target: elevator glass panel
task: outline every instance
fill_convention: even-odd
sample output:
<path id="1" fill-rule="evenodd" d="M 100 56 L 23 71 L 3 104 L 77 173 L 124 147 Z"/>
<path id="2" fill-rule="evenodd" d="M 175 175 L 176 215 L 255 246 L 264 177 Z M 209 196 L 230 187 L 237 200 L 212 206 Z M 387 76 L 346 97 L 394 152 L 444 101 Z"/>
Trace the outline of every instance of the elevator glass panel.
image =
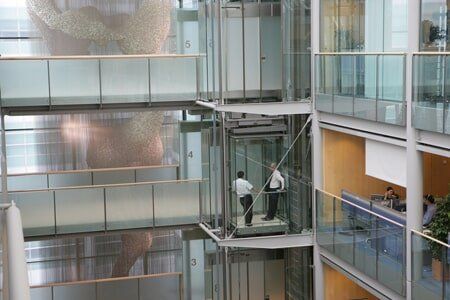
<path id="1" fill-rule="evenodd" d="M 270 165 L 273 163 L 278 164 L 287 150 L 288 146 L 288 138 L 284 135 L 279 135 L 275 136 L 254 137 L 242 136 L 229 136 L 229 177 L 230 181 L 229 194 L 229 228 L 237 235 L 244 235 L 261 234 L 287 231 L 288 227 L 288 194 L 284 191 L 279 191 L 271 192 L 268 190 L 269 184 L 264 185 L 271 175 Z M 244 171 L 244 180 L 248 180 L 253 187 L 252 195 L 253 201 L 253 205 L 252 209 L 253 217 L 251 221 L 252 226 L 246 226 L 244 213 L 244 199 L 240 199 L 233 190 L 233 183 L 237 178 L 238 171 Z M 268 213 L 268 204 L 270 193 L 278 193 L 278 200 L 276 213 L 274 219 L 270 221 L 265 221 L 261 219 Z M 278 168 L 285 180 L 285 186 L 288 186 L 287 177 L 284 173 L 287 160 Z M 250 211 L 247 205 L 246 211 Z"/>

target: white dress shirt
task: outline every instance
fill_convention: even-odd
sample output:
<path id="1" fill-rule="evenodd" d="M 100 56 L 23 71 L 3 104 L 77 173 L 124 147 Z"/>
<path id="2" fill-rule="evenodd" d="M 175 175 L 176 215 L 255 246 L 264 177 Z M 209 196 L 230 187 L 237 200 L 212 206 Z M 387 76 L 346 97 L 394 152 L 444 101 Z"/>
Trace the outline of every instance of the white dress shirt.
<path id="1" fill-rule="evenodd" d="M 241 178 L 237 178 L 239 179 L 233 181 L 232 186 L 232 191 L 236 193 L 238 197 L 243 197 L 246 195 L 251 194 L 251 189 L 252 191 L 253 187 L 248 181 Z"/>
<path id="2" fill-rule="evenodd" d="M 284 190 L 285 186 L 284 178 L 282 177 L 280 172 L 278 170 L 274 170 L 272 174 L 269 186 L 271 189 L 279 189 Z"/>
<path id="3" fill-rule="evenodd" d="M 423 217 L 423 225 L 428 225 L 432 220 L 435 214 L 437 209 L 435 204 L 433 203 L 434 204 L 427 205 L 427 209 Z"/>

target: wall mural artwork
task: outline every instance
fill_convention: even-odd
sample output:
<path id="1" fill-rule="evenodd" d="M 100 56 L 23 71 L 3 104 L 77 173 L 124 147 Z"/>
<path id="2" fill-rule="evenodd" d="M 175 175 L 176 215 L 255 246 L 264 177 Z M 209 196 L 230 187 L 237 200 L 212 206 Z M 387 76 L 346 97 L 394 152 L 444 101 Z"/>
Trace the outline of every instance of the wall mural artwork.
<path id="1" fill-rule="evenodd" d="M 171 1 L 165 0 L 100 1 L 102 0 L 87 1 L 37 0 L 27 0 L 27 9 L 31 19 L 41 33 L 52 55 L 88 55 L 90 43 L 95 43 L 99 46 L 104 47 L 110 42 L 116 42 L 123 54 L 151 54 L 159 52 L 170 31 L 172 5 Z"/>
<path id="2" fill-rule="evenodd" d="M 103 0 L 87 1 L 27 0 L 27 6 L 30 17 L 41 33 L 51 55 L 89 55 L 93 43 L 99 47 L 105 48 L 112 43 L 124 54 L 151 54 L 160 53 L 162 46 L 168 36 L 170 29 L 172 2 L 167 0 L 119 1 L 107 1 Z M 140 165 L 156 165 L 161 164 L 164 151 L 160 133 L 163 121 L 163 112 L 151 112 L 135 114 L 129 121 L 111 126 L 94 127 L 90 129 L 89 140 L 87 147 L 86 157 L 88 168 L 125 167 Z M 142 256 L 152 245 L 152 236 L 150 232 L 139 232 L 122 235 L 122 249 L 113 269 L 113 277 L 127 276 L 138 257 Z M 139 161 L 134 160 L 139 157 Z"/>

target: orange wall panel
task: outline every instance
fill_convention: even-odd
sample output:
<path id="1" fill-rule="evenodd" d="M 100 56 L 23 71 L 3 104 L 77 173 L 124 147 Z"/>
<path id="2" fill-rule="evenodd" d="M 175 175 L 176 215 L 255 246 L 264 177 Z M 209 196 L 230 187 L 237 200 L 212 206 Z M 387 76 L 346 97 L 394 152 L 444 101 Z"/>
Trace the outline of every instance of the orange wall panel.
<path id="1" fill-rule="evenodd" d="M 342 274 L 325 264 L 323 270 L 324 270 L 325 298 L 327 300 L 339 300 L 362 299 L 375 300 L 379 298 L 377 298 L 367 291 L 352 281 Z"/>
<path id="2" fill-rule="evenodd" d="M 403 200 L 406 196 L 406 189 L 397 185 L 369 176 L 365 174 L 365 139 L 363 138 L 329 130 L 323 130 L 323 176 L 324 190 L 340 197 L 342 188 L 354 193 L 370 199 L 370 194 L 383 194 L 388 186 L 392 186 L 396 192 Z"/>

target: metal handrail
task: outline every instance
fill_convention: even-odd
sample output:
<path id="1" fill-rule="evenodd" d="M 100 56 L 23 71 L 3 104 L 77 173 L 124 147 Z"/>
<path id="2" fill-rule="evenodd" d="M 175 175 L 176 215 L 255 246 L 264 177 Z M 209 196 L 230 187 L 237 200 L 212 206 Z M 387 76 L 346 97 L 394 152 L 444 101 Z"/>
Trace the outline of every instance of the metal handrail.
<path id="1" fill-rule="evenodd" d="M 167 272 L 169 273 L 152 274 L 144 275 L 140 275 L 124 277 L 106 278 L 102 279 L 84 280 L 80 281 L 64 282 L 56 283 L 41 285 L 30 286 L 30 288 L 46 288 L 58 286 L 66 286 L 86 284 L 99 283 L 109 282 L 116 281 L 135 280 L 138 279 L 157 278 L 175 276 L 181 277 L 182 276 L 182 272 Z"/>
<path id="2" fill-rule="evenodd" d="M 175 180 L 153 181 L 138 182 L 130 183 L 122 183 L 108 184 L 90 185 L 76 186 L 62 187 L 48 188 L 38 189 L 22 190 L 18 190 L 10 191 L 9 194 L 28 193 L 40 192 L 53 191 L 67 190 L 88 189 L 118 187 L 139 186 L 143 185 L 166 184 L 175 183 L 173 184 L 184 183 L 200 183 L 208 181 L 207 179 L 198 178 L 196 179 L 189 179 Z"/>
<path id="3" fill-rule="evenodd" d="M 379 55 L 384 56 L 391 55 L 406 56 L 407 53 L 405 52 L 319 52 L 321 53 L 317 53 L 313 54 L 316 56 L 333 55 L 338 56 L 343 55 L 347 56 L 352 55 L 362 56 L 369 55 Z"/>
<path id="4" fill-rule="evenodd" d="M 156 58 L 193 58 L 206 57 L 206 54 L 137 54 L 139 55 L 133 54 L 135 55 L 87 55 L 65 56 L 1 56 L 0 61 L 17 60 L 87 60 L 110 59 L 123 59 Z"/>
<path id="5" fill-rule="evenodd" d="M 52 171 L 42 172 L 20 173 L 16 173 L 8 174 L 8 177 L 28 176 L 35 175 L 49 175 L 66 174 L 89 173 L 101 172 L 118 171 L 138 170 L 149 169 L 172 168 L 180 167 L 180 164 L 170 164 L 166 165 L 160 165 L 129 167 L 125 167 L 103 168 L 86 169 L 74 170 L 66 170 Z"/>
<path id="6" fill-rule="evenodd" d="M 419 235 L 436 243 L 440 244 L 440 245 L 445 247 L 450 248 L 450 244 L 445 244 L 445 243 L 434 238 L 421 232 L 417 231 L 413 229 L 411 229 L 411 232 Z"/>
<path id="7" fill-rule="evenodd" d="M 330 193 L 317 188 L 316 189 L 316 190 L 334 198 L 338 199 L 352 206 L 362 210 L 370 214 L 380 218 L 393 224 L 398 226 L 402 228 L 406 228 L 405 227 L 404 225 L 394 221 L 381 215 L 362 207 L 355 204 L 349 201 L 337 196 Z"/>
<path id="8" fill-rule="evenodd" d="M 436 52 L 413 52 L 412 55 L 415 56 L 429 56 L 440 55 L 444 56 L 446 55 L 450 55 L 450 51 L 438 52 L 434 51 Z"/>

